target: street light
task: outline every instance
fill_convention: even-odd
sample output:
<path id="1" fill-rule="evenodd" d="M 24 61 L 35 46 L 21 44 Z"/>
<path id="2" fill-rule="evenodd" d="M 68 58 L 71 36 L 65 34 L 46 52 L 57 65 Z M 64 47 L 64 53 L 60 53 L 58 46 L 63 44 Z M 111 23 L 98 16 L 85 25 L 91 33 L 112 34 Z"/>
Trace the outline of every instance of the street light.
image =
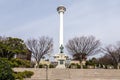
<path id="1" fill-rule="evenodd" d="M 46 73 L 46 80 L 48 80 L 48 65 L 45 65 Z"/>

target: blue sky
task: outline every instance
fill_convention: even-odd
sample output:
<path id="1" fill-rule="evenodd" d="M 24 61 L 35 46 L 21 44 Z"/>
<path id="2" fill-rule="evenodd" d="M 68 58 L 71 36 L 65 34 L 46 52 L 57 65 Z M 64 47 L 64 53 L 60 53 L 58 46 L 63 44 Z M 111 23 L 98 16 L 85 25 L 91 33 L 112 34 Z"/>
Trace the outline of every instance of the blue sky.
<path id="1" fill-rule="evenodd" d="M 56 10 L 56 8 L 60 5 L 64 5 L 67 9 L 67 10 L 64 15 L 64 45 L 70 39 L 76 36 L 87 36 L 92 35 L 96 37 L 96 39 L 99 39 L 103 44 L 104 45 L 112 44 L 116 42 L 116 41 L 120 41 L 120 0 L 0 0 L 0 36 L 8 36 L 21 38 L 25 40 L 26 40 L 30 38 L 37 38 L 41 36 L 48 36 L 53 38 L 55 47 L 54 53 L 57 53 L 58 51 L 59 39 L 59 16 Z"/>

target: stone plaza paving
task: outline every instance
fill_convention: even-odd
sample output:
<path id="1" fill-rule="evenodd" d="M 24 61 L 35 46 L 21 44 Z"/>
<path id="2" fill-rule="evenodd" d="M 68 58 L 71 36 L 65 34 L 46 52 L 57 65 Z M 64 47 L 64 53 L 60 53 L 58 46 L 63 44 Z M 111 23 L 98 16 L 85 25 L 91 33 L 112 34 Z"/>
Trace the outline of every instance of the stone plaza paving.
<path id="1" fill-rule="evenodd" d="M 29 79 L 24 79 L 27 80 L 47 80 L 46 78 L 46 74 L 48 78 L 48 80 L 120 80 L 120 70 L 116 69 L 49 69 L 47 70 L 47 74 L 46 73 L 46 69 L 42 69 L 28 68 L 14 68 L 14 71 L 25 71 L 23 70 L 33 71 L 34 73 L 34 75 Z"/>

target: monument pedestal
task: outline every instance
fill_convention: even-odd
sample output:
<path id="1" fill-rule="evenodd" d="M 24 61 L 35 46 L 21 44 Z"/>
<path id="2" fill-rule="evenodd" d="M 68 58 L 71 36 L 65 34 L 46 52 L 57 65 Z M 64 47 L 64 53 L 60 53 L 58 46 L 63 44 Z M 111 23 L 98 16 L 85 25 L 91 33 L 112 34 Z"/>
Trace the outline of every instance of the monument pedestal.
<path id="1" fill-rule="evenodd" d="M 67 57 L 64 53 L 61 53 L 57 54 L 54 56 L 55 60 L 58 64 L 56 67 L 57 68 L 67 68 L 65 67 L 66 61 L 66 60 L 68 56 Z"/>
<path id="2" fill-rule="evenodd" d="M 58 68 L 66 68 L 65 65 L 65 61 L 63 60 L 59 60 L 58 63 L 59 64 L 55 67 Z"/>

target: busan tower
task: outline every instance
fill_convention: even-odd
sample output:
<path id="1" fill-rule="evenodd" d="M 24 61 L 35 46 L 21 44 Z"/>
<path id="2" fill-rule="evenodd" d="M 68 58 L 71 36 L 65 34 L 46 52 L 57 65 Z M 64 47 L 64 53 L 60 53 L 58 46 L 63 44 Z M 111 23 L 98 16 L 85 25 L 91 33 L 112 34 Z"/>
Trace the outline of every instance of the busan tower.
<path id="1" fill-rule="evenodd" d="M 64 13 L 66 10 L 67 9 L 63 6 L 59 6 L 57 9 L 58 12 L 60 16 L 60 28 L 59 41 L 60 53 L 63 53 L 63 47 L 64 49 L 63 44 L 63 17 Z"/>
<path id="2" fill-rule="evenodd" d="M 57 9 L 58 14 L 59 12 L 60 20 L 60 25 L 59 38 L 59 54 L 56 54 L 54 57 L 56 61 L 58 64 L 56 68 L 67 68 L 65 66 L 66 60 L 68 56 L 65 55 L 63 49 L 64 49 L 63 38 L 63 16 L 66 10 L 67 9 L 63 6 L 59 6 Z"/>

